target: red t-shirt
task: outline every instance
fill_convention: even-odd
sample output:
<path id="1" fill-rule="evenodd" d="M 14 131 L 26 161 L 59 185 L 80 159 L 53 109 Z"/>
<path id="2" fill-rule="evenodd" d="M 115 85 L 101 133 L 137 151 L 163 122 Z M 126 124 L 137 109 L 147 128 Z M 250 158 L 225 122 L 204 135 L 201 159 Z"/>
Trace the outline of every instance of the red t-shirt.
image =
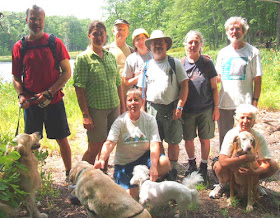
<path id="1" fill-rule="evenodd" d="M 56 82 L 59 76 L 60 72 L 56 69 L 55 65 L 55 61 L 52 53 L 50 47 L 39 47 L 41 48 L 28 49 L 25 54 L 23 62 L 25 67 L 25 75 L 23 79 L 23 83 L 25 88 L 30 91 L 34 93 L 40 93 L 45 90 L 46 90 Z M 12 54 L 12 74 L 17 77 L 22 77 L 22 64 L 20 55 L 21 41 L 20 39 L 14 46 Z M 56 52 L 58 63 L 65 59 L 71 59 L 63 43 L 60 39 L 56 37 Z M 27 46 L 43 45 L 48 43 L 48 34 L 44 33 L 44 34 L 40 39 L 33 41 L 27 41 Z M 56 103 L 62 99 L 63 95 L 62 91 L 58 91 L 53 97 L 51 104 Z M 25 93 L 25 94 L 28 99 L 32 95 Z"/>

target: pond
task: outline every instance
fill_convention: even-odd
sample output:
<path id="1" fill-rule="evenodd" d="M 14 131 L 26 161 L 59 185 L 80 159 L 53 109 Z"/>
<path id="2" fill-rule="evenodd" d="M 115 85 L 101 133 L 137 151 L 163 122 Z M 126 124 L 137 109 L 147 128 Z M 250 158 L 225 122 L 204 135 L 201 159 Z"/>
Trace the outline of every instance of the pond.
<path id="1" fill-rule="evenodd" d="M 0 62 L 0 83 L 1 81 L 4 82 L 12 82 L 12 73 L 11 75 L 12 67 L 12 63 L 10 62 Z M 74 61 L 74 59 L 70 59 L 70 63 L 72 71 L 73 74 L 74 64 L 75 59 Z"/>

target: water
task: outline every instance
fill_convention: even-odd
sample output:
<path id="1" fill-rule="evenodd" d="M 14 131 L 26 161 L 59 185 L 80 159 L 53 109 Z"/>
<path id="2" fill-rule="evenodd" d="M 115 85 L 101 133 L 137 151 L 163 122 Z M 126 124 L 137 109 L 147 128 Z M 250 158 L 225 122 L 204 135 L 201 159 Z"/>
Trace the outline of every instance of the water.
<path id="1" fill-rule="evenodd" d="M 12 69 L 12 63 L 10 62 L 0 62 L 0 83 L 1 81 L 4 82 L 12 82 L 12 73 L 11 75 Z M 74 61 L 75 61 L 74 59 L 70 59 L 70 64 L 72 71 L 73 74 L 74 66 Z"/>

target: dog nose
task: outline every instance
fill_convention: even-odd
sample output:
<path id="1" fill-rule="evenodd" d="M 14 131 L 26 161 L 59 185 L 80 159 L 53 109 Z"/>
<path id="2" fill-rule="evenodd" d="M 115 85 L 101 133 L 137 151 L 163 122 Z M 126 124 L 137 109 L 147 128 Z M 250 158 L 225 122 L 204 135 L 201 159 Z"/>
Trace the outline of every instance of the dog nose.
<path id="1" fill-rule="evenodd" d="M 246 149 L 248 150 L 246 151 L 251 151 L 251 147 L 250 147 Z"/>

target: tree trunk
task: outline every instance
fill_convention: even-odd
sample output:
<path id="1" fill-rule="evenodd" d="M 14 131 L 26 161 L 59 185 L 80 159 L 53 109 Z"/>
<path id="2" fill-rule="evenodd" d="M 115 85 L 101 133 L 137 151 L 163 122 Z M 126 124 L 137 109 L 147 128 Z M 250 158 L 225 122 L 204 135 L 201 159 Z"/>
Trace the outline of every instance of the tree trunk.
<path id="1" fill-rule="evenodd" d="M 277 44 L 279 47 L 280 43 L 280 4 L 278 4 L 278 8 L 277 23 Z"/>

